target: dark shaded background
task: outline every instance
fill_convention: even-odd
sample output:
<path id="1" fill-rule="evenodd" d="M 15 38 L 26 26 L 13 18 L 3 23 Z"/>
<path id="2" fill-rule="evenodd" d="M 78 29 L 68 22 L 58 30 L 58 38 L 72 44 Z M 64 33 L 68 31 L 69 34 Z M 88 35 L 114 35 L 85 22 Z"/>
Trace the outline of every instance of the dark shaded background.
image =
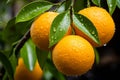
<path id="1" fill-rule="evenodd" d="M 99 48 L 98 47 L 98 51 L 100 56 L 100 63 L 94 67 L 93 71 L 92 71 L 95 76 L 94 77 L 95 80 L 120 80 L 120 9 L 116 8 L 115 12 L 113 14 L 113 16 L 112 16 L 115 22 L 116 28 L 115 34 L 111 41 L 107 44 L 107 46 Z"/>
<path id="2" fill-rule="evenodd" d="M 110 42 L 105 46 L 97 48 L 100 58 L 100 60 L 99 64 L 97 64 L 95 63 L 91 71 L 90 71 L 84 75 L 76 77 L 68 77 L 67 76 L 68 80 L 120 80 L 120 9 L 116 8 L 116 9 L 112 16 L 114 20 L 116 27 L 115 35 L 114 36 Z"/>

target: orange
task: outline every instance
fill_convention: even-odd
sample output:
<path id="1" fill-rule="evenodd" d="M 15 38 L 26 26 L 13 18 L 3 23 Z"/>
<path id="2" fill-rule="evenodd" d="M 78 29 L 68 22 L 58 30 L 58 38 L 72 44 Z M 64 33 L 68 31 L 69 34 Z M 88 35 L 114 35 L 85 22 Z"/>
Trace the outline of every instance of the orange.
<path id="1" fill-rule="evenodd" d="M 97 44 L 86 35 L 81 31 L 77 29 L 79 28 L 75 27 L 75 30 L 76 34 L 81 36 L 85 38 L 95 47 L 103 46 L 103 45 L 108 43 L 112 38 L 115 32 L 115 25 L 113 20 L 109 13 L 104 9 L 99 7 L 88 7 L 90 8 L 86 8 L 84 9 L 79 11 L 78 13 L 83 15 L 89 19 L 90 21 L 91 19 L 91 21 L 94 25 L 97 30 L 99 39 L 100 39 L 101 44 Z"/>
<path id="2" fill-rule="evenodd" d="M 14 79 L 17 80 L 41 80 L 43 73 L 40 67 L 38 62 L 36 62 L 35 66 L 33 70 L 34 71 L 29 71 L 24 64 L 23 59 L 21 58 L 19 58 L 18 63 L 18 67 L 17 65 L 16 70 L 14 75 Z"/>
<path id="3" fill-rule="evenodd" d="M 48 12 L 44 13 L 37 18 L 33 23 L 31 27 L 30 33 L 31 35 L 31 37 L 33 41 L 36 45 L 37 47 L 44 50 L 48 50 L 49 42 L 49 35 L 50 27 L 52 23 L 52 22 L 54 19 L 58 14 L 59 13 L 53 12 Z"/>
<path id="4" fill-rule="evenodd" d="M 81 75 L 85 73 L 92 68 L 93 62 L 94 64 L 94 59 L 95 57 L 93 48 L 89 42 L 83 38 L 79 36 L 75 35 L 69 35 L 67 36 L 66 36 L 59 41 L 54 48 L 52 54 L 52 59 L 55 66 L 58 70 L 59 71 L 64 74 L 70 76 Z"/>
<path id="5" fill-rule="evenodd" d="M 49 50 L 48 45 L 49 47 L 49 34 L 51 25 L 54 19 L 59 13 L 55 12 L 46 12 L 44 13 L 37 18 L 33 23 L 30 30 L 30 34 L 33 41 L 36 45 L 37 47 L 43 50 Z M 68 33 L 65 34 L 68 34 L 71 32 L 69 30 Z"/>

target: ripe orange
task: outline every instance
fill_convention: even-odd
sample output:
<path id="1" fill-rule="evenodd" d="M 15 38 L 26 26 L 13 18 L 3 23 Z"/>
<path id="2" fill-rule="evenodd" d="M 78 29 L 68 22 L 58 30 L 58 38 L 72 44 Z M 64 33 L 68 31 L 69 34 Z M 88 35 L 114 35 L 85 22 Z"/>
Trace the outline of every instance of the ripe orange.
<path id="1" fill-rule="evenodd" d="M 59 71 L 64 74 L 69 76 L 80 75 L 84 74 L 85 73 L 92 68 L 92 66 L 94 62 L 94 57 L 95 57 L 93 48 L 89 42 L 83 38 L 79 36 L 75 35 L 70 35 L 66 36 L 58 42 L 58 45 L 57 43 L 53 50 L 52 55 L 53 62 L 58 70 Z"/>
<path id="2" fill-rule="evenodd" d="M 54 19 L 59 13 L 55 12 L 46 12 L 44 13 L 37 18 L 33 23 L 30 30 L 30 34 L 33 41 L 36 45 L 37 47 L 43 50 L 49 50 L 48 45 L 49 47 L 49 34 L 51 25 Z M 68 33 L 65 34 L 69 34 L 71 32 L 69 29 Z"/>
<path id="3" fill-rule="evenodd" d="M 100 45 L 97 44 L 82 32 L 75 27 L 75 30 L 76 34 L 81 36 L 87 39 L 94 47 L 98 47 L 103 45 L 109 42 L 112 38 L 115 32 L 115 25 L 113 20 L 109 13 L 104 9 L 99 7 L 88 7 L 90 8 L 86 8 L 84 9 L 79 11 L 78 13 L 83 15 L 86 16 L 90 21 L 91 19 L 92 24 L 93 23 L 97 30 L 99 39 L 100 39 L 101 43 Z"/>
<path id="4" fill-rule="evenodd" d="M 18 67 L 17 65 L 14 77 L 15 80 L 41 80 L 43 73 L 40 67 L 38 62 L 36 62 L 35 66 L 33 71 L 29 71 L 24 64 L 23 59 L 21 58 L 19 58 L 18 63 Z"/>
<path id="5" fill-rule="evenodd" d="M 58 14 L 59 13 L 53 12 L 47 12 L 45 13 L 44 13 L 37 18 L 33 23 L 31 27 L 30 33 L 31 35 L 31 37 L 33 41 L 36 45 L 37 47 L 41 49 L 46 50 L 48 49 L 49 41 L 49 33 L 51 24 L 54 19 Z"/>

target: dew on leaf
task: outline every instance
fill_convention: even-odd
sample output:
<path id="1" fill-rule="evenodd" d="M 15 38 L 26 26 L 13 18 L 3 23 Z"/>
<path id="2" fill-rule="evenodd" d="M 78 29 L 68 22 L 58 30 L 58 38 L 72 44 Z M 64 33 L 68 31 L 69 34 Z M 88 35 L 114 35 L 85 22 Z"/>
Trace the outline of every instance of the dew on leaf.
<path id="1" fill-rule="evenodd" d="M 37 9 L 40 9 L 38 6 Z"/>
<path id="2" fill-rule="evenodd" d="M 83 21 L 82 17 L 81 20 L 82 21 Z"/>
<path id="3" fill-rule="evenodd" d="M 55 36 L 50 37 L 53 39 L 54 37 Z"/>
<path id="4" fill-rule="evenodd" d="M 57 37 L 53 38 L 56 39 L 57 39 Z"/>
<path id="5" fill-rule="evenodd" d="M 53 43 L 54 41 L 52 38 L 51 42 Z"/>
<path id="6" fill-rule="evenodd" d="M 84 24 L 80 24 L 83 26 L 84 26 Z"/>
<path id="7" fill-rule="evenodd" d="M 62 31 L 62 29 L 58 30 L 61 31 Z"/>
<path id="8" fill-rule="evenodd" d="M 81 18 L 83 16 L 78 16 Z"/>
<path id="9" fill-rule="evenodd" d="M 36 8 L 34 11 L 35 12 L 37 12 Z"/>
<path id="10" fill-rule="evenodd" d="M 112 4 L 110 4 L 109 7 L 112 7 Z"/>
<path id="11" fill-rule="evenodd" d="M 56 32 L 56 28 L 53 28 L 53 32 Z"/>
<path id="12" fill-rule="evenodd" d="M 95 34 L 95 31 L 92 31 L 92 34 Z"/>
<path id="13" fill-rule="evenodd" d="M 97 37 L 96 33 L 94 36 Z"/>

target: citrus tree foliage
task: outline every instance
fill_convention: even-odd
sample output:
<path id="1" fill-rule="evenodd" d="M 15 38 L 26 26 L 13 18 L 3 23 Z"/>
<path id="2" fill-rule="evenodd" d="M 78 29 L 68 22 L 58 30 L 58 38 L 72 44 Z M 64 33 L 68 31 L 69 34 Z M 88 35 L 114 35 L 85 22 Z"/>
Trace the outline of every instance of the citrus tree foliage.
<path id="1" fill-rule="evenodd" d="M 51 47 L 55 45 L 65 34 L 69 28 L 70 25 L 71 27 L 73 22 L 77 27 L 77 28 L 83 32 L 88 36 L 95 42 L 98 44 L 100 43 L 96 29 L 90 20 L 83 16 L 84 15 L 77 14 L 78 11 L 82 9 L 91 6 L 96 6 L 103 7 L 107 6 L 102 3 L 106 3 L 108 8 L 106 8 L 112 16 L 116 8 L 116 7 L 120 8 L 120 0 L 56 0 L 30 0 L 30 2 L 27 2 L 27 0 L 22 0 L 27 3 L 25 5 L 18 10 L 17 14 L 13 16 L 12 17 L 4 27 L 2 23 L 0 26 L 2 29 L 0 33 L 0 62 L 2 63 L 4 70 L 5 68 L 6 73 L 3 75 L 5 80 L 6 79 L 9 78 L 9 80 L 13 80 L 13 77 L 17 63 L 17 59 L 21 56 L 23 59 L 28 69 L 32 71 L 34 67 L 36 59 L 37 60 L 38 60 L 40 65 L 43 70 L 45 70 L 44 77 L 46 80 L 46 76 L 50 74 L 49 78 L 55 77 L 54 78 L 57 80 L 65 80 L 65 79 L 64 75 L 58 72 L 54 66 L 51 60 L 51 51 L 44 51 L 36 48 L 36 47 L 30 38 L 30 34 L 29 30 L 32 23 L 37 16 L 47 11 L 55 11 L 60 13 L 54 20 L 51 26 L 49 40 L 49 47 Z M 2 6 L 0 10 L 0 14 L 6 10 L 5 5 L 11 6 L 9 5 L 15 1 L 11 0 L 3 0 L 0 4 Z M 96 59 L 98 64 L 99 58 L 97 51 L 95 51 L 97 56 Z M 2 20 L 2 18 L 0 18 L 1 22 Z M 91 33 L 94 32 L 94 34 Z M 91 26 L 90 28 L 88 27 Z M 63 26 L 64 24 L 64 28 Z"/>

